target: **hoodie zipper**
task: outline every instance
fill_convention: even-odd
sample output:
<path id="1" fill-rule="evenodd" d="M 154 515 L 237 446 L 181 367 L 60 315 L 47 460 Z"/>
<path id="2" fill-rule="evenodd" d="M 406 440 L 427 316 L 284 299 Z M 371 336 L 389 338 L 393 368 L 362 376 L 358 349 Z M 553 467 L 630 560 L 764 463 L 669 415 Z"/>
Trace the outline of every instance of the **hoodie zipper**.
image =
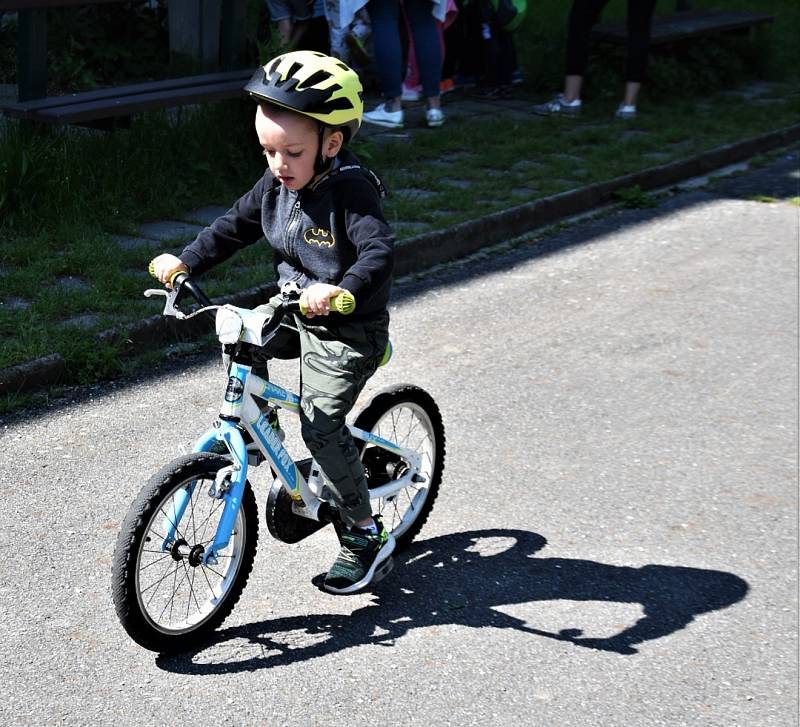
<path id="1" fill-rule="evenodd" d="M 294 204 L 289 220 L 287 224 L 284 239 L 284 250 L 288 258 L 295 262 L 297 262 L 291 242 L 293 238 L 294 230 L 300 221 L 302 214 L 300 210 L 301 204 L 299 198 Z"/>

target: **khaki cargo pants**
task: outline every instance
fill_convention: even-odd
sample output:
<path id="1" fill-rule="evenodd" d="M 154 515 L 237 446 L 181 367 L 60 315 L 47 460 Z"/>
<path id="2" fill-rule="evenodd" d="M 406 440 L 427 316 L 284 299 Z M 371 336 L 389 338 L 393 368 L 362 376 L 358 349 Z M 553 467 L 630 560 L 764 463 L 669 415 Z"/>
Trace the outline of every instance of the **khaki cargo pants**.
<path id="1" fill-rule="evenodd" d="M 344 519 L 350 524 L 368 517 L 372 514 L 365 475 L 356 446 L 345 422 L 347 416 L 368 379 L 376 370 L 387 346 L 389 317 L 388 311 L 366 321 L 350 321 L 342 317 L 334 323 L 323 316 L 308 320 L 299 316 L 284 320 L 290 325 L 282 325 L 276 335 L 257 355 L 253 369 L 258 375 L 268 379 L 267 362 L 270 358 L 288 359 L 300 357 L 301 433 L 306 445 L 327 476 L 329 493 L 337 504 Z M 277 296 L 256 310 L 270 312 L 281 299 Z"/>

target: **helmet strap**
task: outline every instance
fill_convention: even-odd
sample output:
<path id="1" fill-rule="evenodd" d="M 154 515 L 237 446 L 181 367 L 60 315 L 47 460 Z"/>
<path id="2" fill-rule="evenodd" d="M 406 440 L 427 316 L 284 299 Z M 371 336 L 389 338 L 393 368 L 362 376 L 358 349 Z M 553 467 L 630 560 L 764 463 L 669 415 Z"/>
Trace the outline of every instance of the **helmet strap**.
<path id="1" fill-rule="evenodd" d="M 326 128 L 323 124 L 320 124 L 318 140 L 318 149 L 316 157 L 314 169 L 315 175 L 319 175 L 327 171 L 330 167 L 332 160 L 333 159 L 324 155 L 323 150 L 324 133 Z"/>

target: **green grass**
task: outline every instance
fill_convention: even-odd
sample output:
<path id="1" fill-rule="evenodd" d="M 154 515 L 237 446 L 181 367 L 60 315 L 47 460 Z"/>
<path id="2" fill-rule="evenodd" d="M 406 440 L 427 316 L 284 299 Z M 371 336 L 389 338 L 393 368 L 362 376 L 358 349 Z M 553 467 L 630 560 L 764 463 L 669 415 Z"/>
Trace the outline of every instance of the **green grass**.
<path id="1" fill-rule="evenodd" d="M 231 110 L 204 109 L 179 130 L 157 118 L 142 118 L 130 132 L 90 136 L 70 130 L 25 138 L 22 131 L 12 131 L 5 140 L 42 142 L 29 148 L 47 162 L 47 173 L 31 171 L 34 189 L 21 193 L 27 204 L 3 220 L 2 230 L 0 332 L 4 342 L 0 356 L 0 368 L 58 351 L 67 361 L 67 381 L 84 382 L 121 372 L 125 365 L 120 351 L 93 345 L 94 333 L 112 326 L 123 326 L 155 313 L 157 306 L 140 295 L 151 283 L 145 271 L 153 249 L 121 250 L 109 238 L 111 232 L 133 232 L 141 219 L 169 218 L 200 204 L 231 202 L 260 174 L 262 161 L 248 139 L 252 133 L 246 120 L 231 119 Z M 699 110 L 691 100 L 650 110 L 629 127 L 608 120 L 610 109 L 599 105 L 577 123 L 537 118 L 453 124 L 446 134 L 419 133 L 416 144 L 361 142 L 355 150 L 382 174 L 390 190 L 418 188 L 430 195 L 420 199 L 391 194 L 386 204 L 386 216 L 402 230 L 402 223 L 418 222 L 433 230 L 566 189 L 623 175 L 655 164 L 647 155 L 656 152 L 660 164 L 797 121 L 800 100 L 784 86 L 778 89 L 783 98 L 770 106 L 743 105 L 738 97 L 721 92 Z M 272 278 L 268 247 L 258 244 L 206 275 L 204 284 L 212 296 L 243 289 Z M 213 140 L 217 123 L 236 127 L 244 140 L 235 163 L 232 149 L 219 143 L 214 161 L 195 161 Z M 630 206 L 650 204 L 649 196 L 635 189 L 619 193 L 620 202 Z M 90 313 L 97 317 L 88 328 L 68 326 L 68 320 Z M 144 146 L 148 134 L 166 140 L 161 153 Z M 85 282 L 85 289 L 63 288 L 58 282 L 70 278 Z M 30 308 L 20 310 L 9 304 L 18 298 L 30 301 Z M 533 189 L 529 197 L 509 194 L 514 189 Z M 451 186 L 454 179 L 470 183 L 467 189 Z"/>

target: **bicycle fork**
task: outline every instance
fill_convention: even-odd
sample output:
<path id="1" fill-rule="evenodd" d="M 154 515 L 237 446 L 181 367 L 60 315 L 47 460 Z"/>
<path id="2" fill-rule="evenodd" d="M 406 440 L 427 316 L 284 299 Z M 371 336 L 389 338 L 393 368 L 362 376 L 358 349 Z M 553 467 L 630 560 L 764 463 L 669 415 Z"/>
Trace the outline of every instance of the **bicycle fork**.
<path id="1" fill-rule="evenodd" d="M 218 564 L 217 554 L 228 545 L 242 500 L 247 476 L 248 467 L 246 446 L 241 431 L 233 422 L 218 420 L 212 428 L 197 443 L 194 451 L 208 451 L 217 440 L 223 440 L 233 456 L 233 464 L 218 471 L 214 482 L 209 489 L 209 496 L 219 499 L 223 504 L 224 510 L 212 543 L 202 556 L 202 564 L 207 565 Z M 197 486 L 197 481 L 193 481 L 175 495 L 172 501 L 170 512 L 165 513 L 164 526 L 166 533 L 161 549 L 166 552 L 172 549 L 176 541 L 180 536 L 180 524 Z"/>

